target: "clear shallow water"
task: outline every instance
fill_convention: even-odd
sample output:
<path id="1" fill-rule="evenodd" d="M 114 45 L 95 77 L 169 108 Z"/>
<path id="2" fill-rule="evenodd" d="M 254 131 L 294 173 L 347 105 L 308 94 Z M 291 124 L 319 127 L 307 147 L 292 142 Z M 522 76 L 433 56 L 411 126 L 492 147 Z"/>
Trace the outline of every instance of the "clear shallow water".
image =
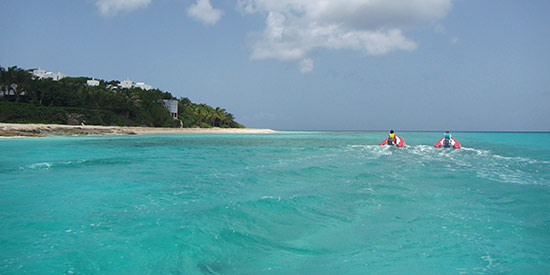
<path id="1" fill-rule="evenodd" d="M 408 145 L 403 149 L 377 146 L 387 133 L 301 132 L 285 132 L 271 135 L 151 135 L 137 136 L 0 139 L 0 274 L 24 273 L 143 274 L 215 274 L 296 273 L 311 274 L 418 273 L 504 273 L 545 274 L 550 267 L 550 133 L 453 133 L 465 148 L 458 150 L 432 148 L 442 133 L 400 132 Z"/>

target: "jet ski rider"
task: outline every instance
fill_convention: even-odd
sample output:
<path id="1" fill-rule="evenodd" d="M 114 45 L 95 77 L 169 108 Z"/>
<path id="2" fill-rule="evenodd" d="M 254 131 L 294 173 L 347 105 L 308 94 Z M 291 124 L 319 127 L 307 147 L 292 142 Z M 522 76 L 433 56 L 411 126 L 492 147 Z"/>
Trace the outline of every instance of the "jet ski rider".
<path id="1" fill-rule="evenodd" d="M 386 142 L 390 145 L 392 145 L 396 143 L 397 142 L 396 135 L 393 130 L 390 130 L 389 135 L 388 142 Z"/>
<path id="2" fill-rule="evenodd" d="M 452 138 L 452 135 L 451 135 L 449 130 L 446 130 L 444 134 L 444 144 L 445 146 L 449 146 L 450 142 Z"/>

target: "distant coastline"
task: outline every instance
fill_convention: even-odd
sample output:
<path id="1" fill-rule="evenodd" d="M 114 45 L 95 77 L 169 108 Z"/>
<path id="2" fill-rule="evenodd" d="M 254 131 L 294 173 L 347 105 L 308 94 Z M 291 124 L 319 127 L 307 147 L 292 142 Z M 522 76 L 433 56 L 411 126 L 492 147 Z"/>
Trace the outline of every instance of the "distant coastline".
<path id="1" fill-rule="evenodd" d="M 33 123 L 75 125 L 87 124 L 92 125 L 141 127 L 202 128 L 245 128 L 245 126 L 235 121 L 235 117 L 223 108 L 218 107 L 214 108 L 206 104 L 195 104 L 185 97 L 177 98 L 170 93 L 162 91 L 142 82 L 135 83 L 130 80 L 119 81 L 115 80 L 108 81 L 87 77 L 67 77 L 60 73 L 47 72 L 40 69 L 25 70 L 15 66 L 5 69 L 0 66 L 0 122 L 7 123 Z"/>
<path id="2" fill-rule="evenodd" d="M 155 134 L 246 134 L 269 133 L 276 133 L 276 131 L 269 129 L 237 128 L 172 128 L 150 127 L 137 127 L 115 126 L 79 125 L 43 124 L 22 124 L 0 123 L 0 137 L 34 137 L 57 136 L 83 136 L 106 135 L 132 135 Z"/>

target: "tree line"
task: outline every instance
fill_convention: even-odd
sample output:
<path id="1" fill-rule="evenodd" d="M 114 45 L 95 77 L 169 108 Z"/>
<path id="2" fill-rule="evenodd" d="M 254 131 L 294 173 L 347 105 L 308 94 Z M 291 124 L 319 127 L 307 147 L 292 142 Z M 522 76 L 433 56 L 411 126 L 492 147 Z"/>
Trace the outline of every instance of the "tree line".
<path id="1" fill-rule="evenodd" d="M 47 78 L 39 79 L 33 76 L 32 72 L 16 67 L 4 68 L 0 66 L 0 122 L 27 123 L 89 124 L 98 125 L 169 127 L 198 127 L 207 128 L 211 127 L 238 128 L 245 127 L 235 121 L 233 115 L 221 108 L 214 108 L 205 104 L 194 104 L 187 98 L 176 99 L 171 93 L 162 91 L 158 89 L 145 90 L 136 87 L 128 88 L 118 87 L 119 81 L 109 81 L 99 80 L 99 86 L 87 86 L 88 77 L 66 77 L 58 81 Z M 178 119 L 173 119 L 161 100 L 178 100 Z"/>

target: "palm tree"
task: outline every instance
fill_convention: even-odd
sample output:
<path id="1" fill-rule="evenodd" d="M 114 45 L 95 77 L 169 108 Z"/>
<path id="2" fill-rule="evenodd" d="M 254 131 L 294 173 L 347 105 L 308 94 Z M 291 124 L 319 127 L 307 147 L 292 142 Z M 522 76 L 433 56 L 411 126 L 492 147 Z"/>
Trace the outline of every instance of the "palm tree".
<path id="1" fill-rule="evenodd" d="M 15 98 L 15 102 L 19 102 L 21 95 L 25 94 L 25 90 L 29 85 L 32 79 L 31 74 L 28 72 L 15 66 L 7 68 L 9 70 L 2 70 L 1 75 L 2 73 L 2 80 L 3 84 L 2 86 L 2 90 L 4 97 L 8 96 L 13 91 Z"/>
<path id="2" fill-rule="evenodd" d="M 4 98 L 7 96 L 7 82 L 6 80 L 7 74 L 6 69 L 0 66 L 0 91 L 1 91 Z"/>

